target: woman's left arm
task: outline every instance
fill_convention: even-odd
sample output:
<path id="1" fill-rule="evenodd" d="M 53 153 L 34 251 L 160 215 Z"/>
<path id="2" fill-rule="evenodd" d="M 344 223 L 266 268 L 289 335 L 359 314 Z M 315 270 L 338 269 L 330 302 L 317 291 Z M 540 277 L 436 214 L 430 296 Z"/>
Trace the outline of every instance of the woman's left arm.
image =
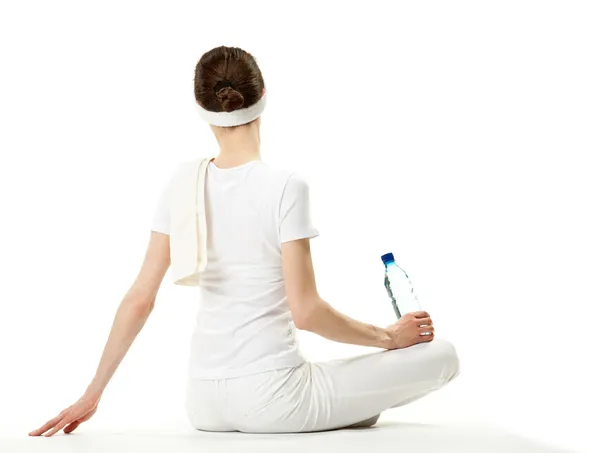
<path id="1" fill-rule="evenodd" d="M 134 282 L 125 295 L 117 310 L 111 330 L 94 377 L 81 398 L 54 418 L 39 428 L 29 433 L 30 436 L 38 436 L 43 434 L 48 437 L 63 429 L 65 433 L 70 433 L 82 423 L 88 420 L 96 412 L 97 406 L 104 390 L 152 311 L 158 290 L 170 263 L 170 254 L 169 235 L 152 231 L 149 242 L 141 268 Z"/>

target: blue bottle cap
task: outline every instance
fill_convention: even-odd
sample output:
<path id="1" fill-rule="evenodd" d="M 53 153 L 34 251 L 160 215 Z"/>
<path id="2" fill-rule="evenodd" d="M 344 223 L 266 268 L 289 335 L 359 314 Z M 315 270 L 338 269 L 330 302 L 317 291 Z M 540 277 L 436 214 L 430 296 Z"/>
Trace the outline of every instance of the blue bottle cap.
<path id="1" fill-rule="evenodd" d="M 381 258 L 384 264 L 395 261 L 393 253 L 389 253 L 382 255 Z"/>

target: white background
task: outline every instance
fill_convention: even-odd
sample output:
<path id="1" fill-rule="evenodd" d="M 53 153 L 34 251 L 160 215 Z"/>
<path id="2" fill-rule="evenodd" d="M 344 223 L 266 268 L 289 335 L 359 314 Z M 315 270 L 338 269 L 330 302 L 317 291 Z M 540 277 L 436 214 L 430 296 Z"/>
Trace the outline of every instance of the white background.
<path id="1" fill-rule="evenodd" d="M 192 89 L 195 63 L 205 51 L 219 45 L 240 46 L 257 57 L 269 92 L 269 104 L 262 118 L 262 159 L 274 166 L 299 170 L 310 183 L 313 221 L 322 235 L 312 242 L 319 293 L 336 308 L 361 320 L 384 325 L 395 319 L 383 288 L 381 254 L 392 251 L 411 277 L 423 306 L 432 314 L 438 334 L 454 342 L 462 360 L 462 375 L 446 389 L 408 407 L 384 414 L 384 419 L 416 422 L 484 422 L 504 430 L 583 451 L 596 451 L 598 391 L 599 239 L 600 12 L 596 2 L 520 1 L 492 2 L 306 2 L 16 2 L 3 2 L 0 8 L 0 154 L 0 352 L 0 430 L 4 436 L 24 436 L 80 397 L 93 375 L 117 306 L 141 266 L 159 193 L 177 162 L 218 152 L 215 139 L 195 111 Z M 173 425 L 188 428 L 183 402 L 188 349 L 196 307 L 196 290 L 173 286 L 168 273 L 158 296 L 157 307 L 106 391 L 97 415 L 77 431 Z M 305 353 L 313 361 L 364 352 L 361 348 L 332 343 L 301 332 Z"/>

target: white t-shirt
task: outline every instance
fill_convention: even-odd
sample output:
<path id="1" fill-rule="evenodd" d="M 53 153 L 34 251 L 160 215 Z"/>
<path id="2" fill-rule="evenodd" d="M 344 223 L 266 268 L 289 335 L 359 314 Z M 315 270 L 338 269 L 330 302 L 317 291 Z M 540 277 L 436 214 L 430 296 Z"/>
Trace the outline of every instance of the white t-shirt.
<path id="1" fill-rule="evenodd" d="M 237 167 L 222 169 L 210 161 L 205 184 L 205 197 L 207 228 L 207 265 L 200 278 L 200 303 L 195 330 L 192 339 L 189 371 L 192 378 L 213 379 L 228 378 L 299 365 L 306 361 L 297 344 L 295 328 L 285 293 L 280 243 L 297 239 L 317 237 L 319 233 L 312 224 L 309 209 L 309 186 L 297 173 L 274 169 L 262 161 L 255 160 Z M 169 234 L 169 201 L 167 185 L 160 197 L 151 227 L 153 231 Z"/>

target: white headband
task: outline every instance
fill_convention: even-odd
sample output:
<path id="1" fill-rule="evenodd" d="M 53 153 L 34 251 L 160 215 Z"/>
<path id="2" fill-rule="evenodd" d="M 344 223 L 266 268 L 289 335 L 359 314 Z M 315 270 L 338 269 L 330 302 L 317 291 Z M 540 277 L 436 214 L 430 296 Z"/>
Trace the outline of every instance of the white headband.
<path id="1" fill-rule="evenodd" d="M 249 107 L 236 110 L 229 112 L 216 112 L 207 110 L 196 102 L 196 106 L 202 119 L 211 125 L 223 127 L 231 127 L 246 124 L 261 116 L 262 113 L 266 105 L 266 90 L 265 92 L 259 101 Z"/>

